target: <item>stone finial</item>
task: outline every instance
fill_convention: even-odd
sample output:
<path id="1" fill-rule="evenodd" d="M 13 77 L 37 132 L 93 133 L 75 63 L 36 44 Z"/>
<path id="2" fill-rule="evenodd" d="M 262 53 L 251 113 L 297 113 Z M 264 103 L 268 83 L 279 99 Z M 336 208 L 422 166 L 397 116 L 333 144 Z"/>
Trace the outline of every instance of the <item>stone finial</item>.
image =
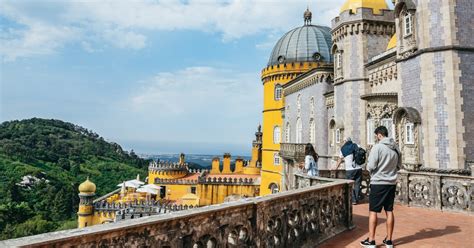
<path id="1" fill-rule="evenodd" d="M 309 6 L 308 6 L 306 11 L 304 13 L 304 25 L 311 25 L 312 16 L 312 12 L 309 10 Z"/>

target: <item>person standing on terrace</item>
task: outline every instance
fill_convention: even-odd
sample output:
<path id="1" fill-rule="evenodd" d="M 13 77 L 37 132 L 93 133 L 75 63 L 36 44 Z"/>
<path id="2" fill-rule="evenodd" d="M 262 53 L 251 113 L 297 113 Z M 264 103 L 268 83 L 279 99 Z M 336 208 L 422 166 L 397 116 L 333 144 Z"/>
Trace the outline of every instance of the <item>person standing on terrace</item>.
<path id="1" fill-rule="evenodd" d="M 319 172 L 317 164 L 318 158 L 319 157 L 311 143 L 307 143 L 305 147 L 305 155 L 304 168 L 307 172 L 308 177 L 309 176 L 319 176 Z M 304 164 L 300 164 L 300 168 L 302 168 Z"/>
<path id="2" fill-rule="evenodd" d="M 392 237 L 395 223 L 393 211 L 397 178 L 398 172 L 401 167 L 401 154 L 396 144 L 392 138 L 388 138 L 388 129 L 384 126 L 380 126 L 375 129 L 375 134 L 379 143 L 375 144 L 369 154 L 367 168 L 371 175 L 369 202 L 369 237 L 365 240 L 361 242 L 362 247 L 371 248 L 376 248 L 375 235 L 377 223 L 377 213 L 381 212 L 382 208 L 385 210 L 387 218 L 386 223 L 387 234 L 383 242 L 387 248 L 392 248 L 393 246 Z"/>

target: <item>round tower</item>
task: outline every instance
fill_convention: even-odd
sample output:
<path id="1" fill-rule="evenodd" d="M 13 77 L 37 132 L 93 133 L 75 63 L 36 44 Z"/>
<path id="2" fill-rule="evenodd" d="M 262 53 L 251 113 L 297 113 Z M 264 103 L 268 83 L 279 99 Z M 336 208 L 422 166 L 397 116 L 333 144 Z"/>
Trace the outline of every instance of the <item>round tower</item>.
<path id="1" fill-rule="evenodd" d="M 79 185 L 79 196 L 80 200 L 78 213 L 78 228 L 86 227 L 93 225 L 93 215 L 94 211 L 93 206 L 93 199 L 95 195 L 96 185 L 87 178 L 84 182 Z"/>
<path id="2" fill-rule="evenodd" d="M 331 46 L 331 37 L 330 28 L 311 24 L 312 13 L 307 9 L 304 14 L 304 25 L 289 31 L 280 38 L 273 49 L 267 66 L 262 71 L 261 76 L 264 88 L 262 158 L 262 178 L 260 191 L 262 195 L 271 194 L 270 185 L 281 185 L 282 167 L 278 154 L 280 149 L 280 145 L 283 127 L 282 126 L 282 109 L 284 105 L 284 98 L 282 90 L 282 86 L 299 75 L 320 66 L 332 63 L 332 57 L 330 52 Z"/>

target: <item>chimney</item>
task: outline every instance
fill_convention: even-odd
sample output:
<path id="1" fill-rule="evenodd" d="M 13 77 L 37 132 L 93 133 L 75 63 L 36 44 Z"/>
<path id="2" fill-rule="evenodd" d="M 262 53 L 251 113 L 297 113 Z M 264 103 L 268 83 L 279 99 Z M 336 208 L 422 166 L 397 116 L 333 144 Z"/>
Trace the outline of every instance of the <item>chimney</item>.
<path id="1" fill-rule="evenodd" d="M 232 172 L 230 167 L 231 161 L 231 157 L 230 153 L 226 153 L 224 154 L 223 167 L 222 174 L 231 174 Z"/>
<path id="2" fill-rule="evenodd" d="M 181 153 L 179 159 L 179 163 L 180 165 L 184 165 L 185 161 L 185 154 L 183 153 Z"/>
<path id="3" fill-rule="evenodd" d="M 219 157 L 214 157 L 212 161 L 212 166 L 210 174 L 220 174 L 220 170 L 219 165 L 220 167 L 220 161 Z"/>
<path id="4" fill-rule="evenodd" d="M 235 166 L 234 173 L 243 173 L 243 159 L 239 157 L 240 158 L 237 158 L 235 162 Z"/>

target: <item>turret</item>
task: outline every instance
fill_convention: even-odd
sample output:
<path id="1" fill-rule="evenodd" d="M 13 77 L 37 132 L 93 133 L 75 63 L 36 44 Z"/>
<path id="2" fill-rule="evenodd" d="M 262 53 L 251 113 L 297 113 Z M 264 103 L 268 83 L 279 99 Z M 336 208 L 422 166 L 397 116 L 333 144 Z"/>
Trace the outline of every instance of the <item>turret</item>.
<path id="1" fill-rule="evenodd" d="M 223 166 L 222 174 L 231 174 L 232 172 L 230 167 L 231 163 L 231 155 L 229 153 L 225 153 L 224 155 Z"/>
<path id="2" fill-rule="evenodd" d="M 96 185 L 87 178 L 87 180 L 80 184 L 78 189 L 79 191 L 79 196 L 80 200 L 78 213 L 78 228 L 86 227 L 93 225 L 93 211 L 94 213 L 93 204 L 93 199 L 95 195 Z"/>

